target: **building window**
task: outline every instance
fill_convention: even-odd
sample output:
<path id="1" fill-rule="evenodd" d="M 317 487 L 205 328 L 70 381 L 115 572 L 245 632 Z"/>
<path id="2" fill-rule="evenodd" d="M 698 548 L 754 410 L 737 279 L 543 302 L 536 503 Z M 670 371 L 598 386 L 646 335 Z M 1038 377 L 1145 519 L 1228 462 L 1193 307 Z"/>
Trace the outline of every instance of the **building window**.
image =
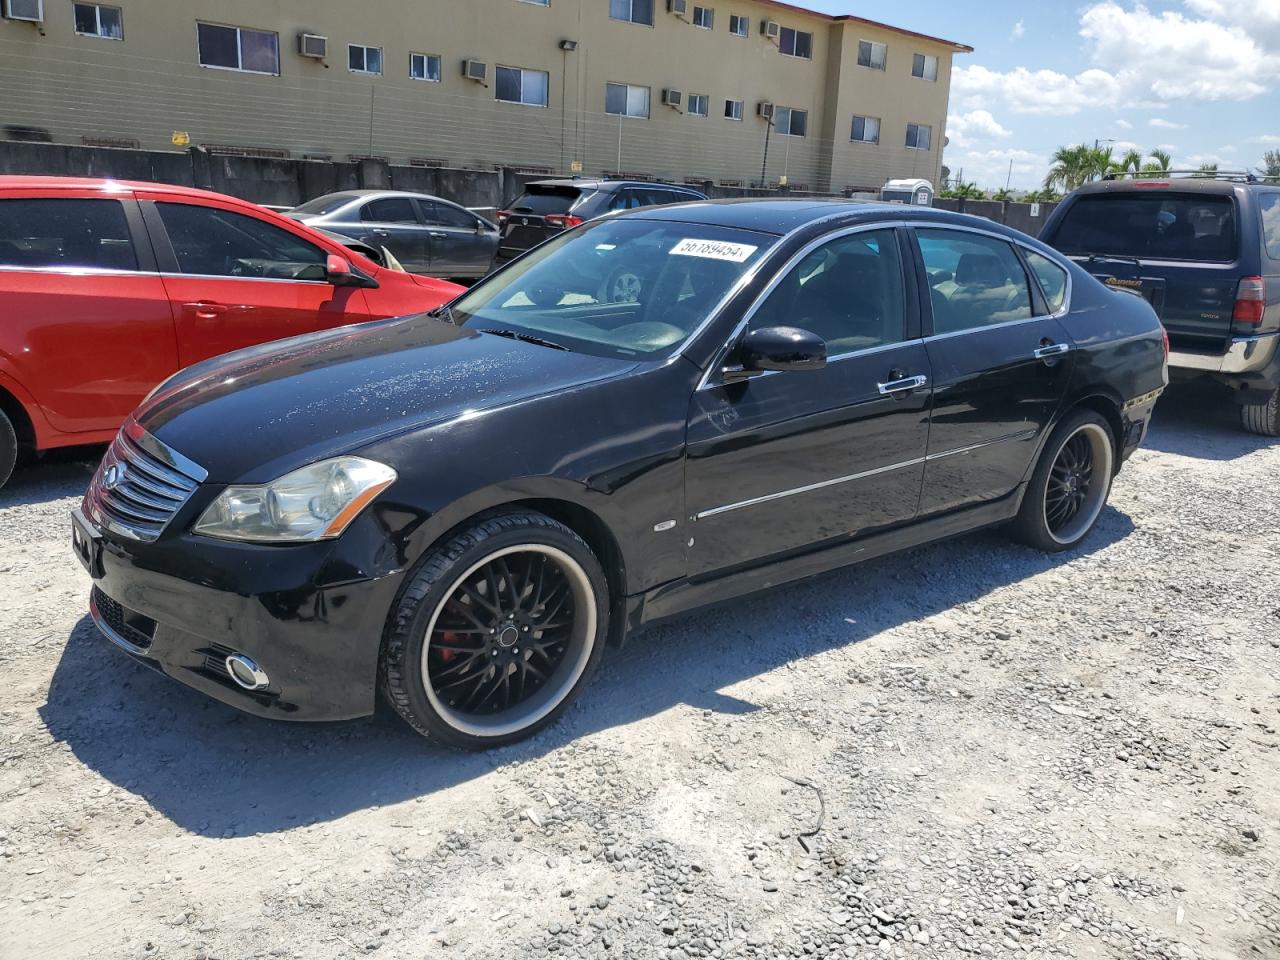
<path id="1" fill-rule="evenodd" d="M 740 100 L 725 100 L 725 106 L 724 115 L 726 119 L 738 121 L 743 120 L 744 110 L 744 101 Z"/>
<path id="2" fill-rule="evenodd" d="M 610 82 L 606 84 L 606 113 L 614 115 L 638 118 L 648 118 L 650 114 L 650 88 Z"/>
<path id="3" fill-rule="evenodd" d="M 496 72 L 496 100 L 542 107 L 548 106 L 549 76 L 548 72 L 509 67 L 498 66 Z"/>
<path id="4" fill-rule="evenodd" d="M 382 49 L 378 47 L 369 47 L 353 44 L 349 44 L 349 68 L 351 72 L 373 75 L 382 75 Z"/>
<path id="5" fill-rule="evenodd" d="M 118 40 L 123 40 L 122 25 L 122 16 L 120 8 L 92 3 L 74 3 L 75 32 L 79 35 Z"/>
<path id="6" fill-rule="evenodd" d="M 807 132 L 807 111 L 784 107 L 777 107 L 775 111 L 774 124 L 777 131 L 780 135 L 804 138 Z"/>
<path id="7" fill-rule="evenodd" d="M 410 78 L 431 82 L 441 82 L 441 57 L 434 55 L 428 55 L 417 53 L 410 53 Z"/>
<path id="8" fill-rule="evenodd" d="M 204 23 L 197 23 L 198 55 L 200 65 L 207 67 L 273 75 L 280 75 L 278 33 Z"/>
<path id="9" fill-rule="evenodd" d="M 712 8 L 694 5 L 693 10 L 692 22 L 695 27 L 710 30 L 714 29 L 714 11 Z"/>
<path id="10" fill-rule="evenodd" d="M 857 142 L 876 144 L 880 143 L 880 120 L 876 118 L 854 116 L 852 125 L 851 140 Z"/>
<path id="11" fill-rule="evenodd" d="M 729 30 L 732 35 L 743 37 L 748 37 L 750 28 L 750 17 L 739 15 L 730 15 Z"/>
<path id="12" fill-rule="evenodd" d="M 859 41 L 858 64 L 861 66 L 879 70 L 886 70 L 887 48 L 886 44 L 867 41 Z"/>
<path id="13" fill-rule="evenodd" d="M 709 116 L 709 95 L 690 94 L 688 100 L 688 114 L 703 117 Z"/>
<path id="14" fill-rule="evenodd" d="M 652 26 L 654 22 L 654 0 L 609 0 L 609 14 L 612 19 L 648 25 Z"/>
<path id="15" fill-rule="evenodd" d="M 927 151 L 931 149 L 931 126 L 909 123 L 907 129 L 906 144 L 908 148 Z"/>
<path id="16" fill-rule="evenodd" d="M 938 58 L 934 56 L 915 54 L 913 60 L 912 76 L 930 81 L 936 81 L 938 77 Z"/>
<path id="17" fill-rule="evenodd" d="M 812 48 L 813 34 L 784 27 L 780 30 L 779 46 L 780 52 L 788 56 L 805 59 L 812 59 Z"/>

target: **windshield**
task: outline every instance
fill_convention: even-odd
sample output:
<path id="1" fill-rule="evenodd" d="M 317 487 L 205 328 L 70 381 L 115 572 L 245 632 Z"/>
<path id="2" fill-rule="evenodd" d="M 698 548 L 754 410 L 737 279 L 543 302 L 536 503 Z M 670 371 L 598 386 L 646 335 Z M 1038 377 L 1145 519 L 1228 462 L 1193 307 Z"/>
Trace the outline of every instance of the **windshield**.
<path id="1" fill-rule="evenodd" d="M 312 200 L 295 208 L 290 212 L 315 216 L 324 215 L 334 211 L 358 198 L 355 194 L 330 194 Z"/>
<path id="2" fill-rule="evenodd" d="M 603 220 L 549 242 L 461 297 L 452 307 L 453 321 L 468 328 L 531 335 L 580 352 L 624 358 L 647 358 L 665 354 L 686 340 L 737 282 L 778 239 L 771 235 L 706 225 L 627 218 Z"/>
<path id="3" fill-rule="evenodd" d="M 1200 195 L 1174 195 L 1152 192 L 1145 194 L 1114 194 L 1082 197 L 1072 205 L 1058 228 L 1053 246 L 1065 253 L 1078 256 L 1097 255 L 1200 262 L 1232 262 L 1236 255 L 1235 202 L 1228 196 Z"/>

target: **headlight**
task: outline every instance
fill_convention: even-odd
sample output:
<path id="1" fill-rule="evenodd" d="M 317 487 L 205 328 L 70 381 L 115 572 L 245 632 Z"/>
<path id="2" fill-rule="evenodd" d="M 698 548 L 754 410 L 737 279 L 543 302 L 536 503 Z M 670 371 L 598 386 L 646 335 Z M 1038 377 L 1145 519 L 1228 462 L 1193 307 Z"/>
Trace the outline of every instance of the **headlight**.
<path id="1" fill-rule="evenodd" d="M 397 479 L 396 471 L 384 464 L 357 457 L 340 457 L 302 468 L 269 484 L 229 486 L 208 509 L 193 528 L 195 533 L 210 537 L 266 543 L 307 542 L 337 537 L 374 498 Z"/>

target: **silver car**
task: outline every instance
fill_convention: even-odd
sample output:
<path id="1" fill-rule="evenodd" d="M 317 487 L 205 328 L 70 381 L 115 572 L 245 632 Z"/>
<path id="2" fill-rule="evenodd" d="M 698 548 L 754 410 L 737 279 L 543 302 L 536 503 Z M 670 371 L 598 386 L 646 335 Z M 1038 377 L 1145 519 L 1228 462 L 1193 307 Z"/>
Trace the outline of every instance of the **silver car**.
<path id="1" fill-rule="evenodd" d="M 498 245 L 499 231 L 496 225 L 458 205 L 434 196 L 394 191 L 352 190 L 321 196 L 289 211 L 285 215 L 319 229 L 349 237 L 375 248 L 386 248 L 409 272 L 451 279 L 476 279 L 488 273 Z"/>

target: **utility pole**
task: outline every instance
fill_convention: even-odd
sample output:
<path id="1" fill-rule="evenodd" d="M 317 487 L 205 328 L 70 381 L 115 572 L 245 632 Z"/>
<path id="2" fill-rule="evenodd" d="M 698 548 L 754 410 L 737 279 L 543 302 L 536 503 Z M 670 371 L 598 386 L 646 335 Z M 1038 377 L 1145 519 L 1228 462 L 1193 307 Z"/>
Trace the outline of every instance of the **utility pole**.
<path id="1" fill-rule="evenodd" d="M 761 190 L 766 186 L 767 168 L 767 164 L 771 133 L 773 126 L 773 117 L 766 117 L 766 135 L 764 145 L 760 184 Z"/>

